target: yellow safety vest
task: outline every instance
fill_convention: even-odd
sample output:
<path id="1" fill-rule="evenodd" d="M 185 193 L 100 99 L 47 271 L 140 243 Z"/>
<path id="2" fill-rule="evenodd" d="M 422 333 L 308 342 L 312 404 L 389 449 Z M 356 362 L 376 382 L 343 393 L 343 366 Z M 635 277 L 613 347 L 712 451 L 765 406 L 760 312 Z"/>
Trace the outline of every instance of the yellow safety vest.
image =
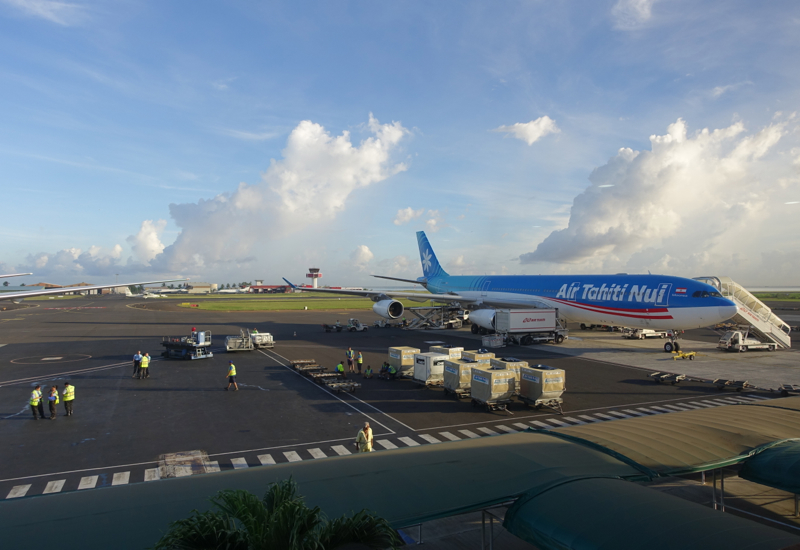
<path id="1" fill-rule="evenodd" d="M 229 366 L 228 376 L 236 376 L 236 372 L 235 365 L 231 364 Z"/>
<path id="2" fill-rule="evenodd" d="M 69 387 L 65 388 L 63 392 L 64 400 L 65 402 L 68 401 L 74 400 L 75 396 L 74 395 L 75 390 L 74 386 L 70 385 Z"/>
<path id="3" fill-rule="evenodd" d="M 56 405 L 60 403 L 60 401 L 59 396 L 57 390 L 54 394 L 55 398 L 54 402 Z"/>
<path id="4" fill-rule="evenodd" d="M 39 403 L 42 397 L 42 395 L 41 391 L 35 390 L 33 390 L 31 394 L 30 403 L 30 405 L 34 406 L 38 406 Z"/>
<path id="5" fill-rule="evenodd" d="M 149 366 L 150 359 L 149 356 L 143 356 L 141 360 L 140 368 L 148 368 Z"/>
<path id="6" fill-rule="evenodd" d="M 344 368 L 342 364 L 340 363 L 339 363 L 336 368 L 336 371 L 339 372 L 343 373 L 344 372 Z"/>

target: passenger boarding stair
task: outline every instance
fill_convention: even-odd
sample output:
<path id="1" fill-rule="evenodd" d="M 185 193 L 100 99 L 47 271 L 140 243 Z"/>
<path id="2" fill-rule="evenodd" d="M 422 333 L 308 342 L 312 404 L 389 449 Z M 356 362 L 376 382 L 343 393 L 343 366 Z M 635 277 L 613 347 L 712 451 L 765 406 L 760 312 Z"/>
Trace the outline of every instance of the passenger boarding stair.
<path id="1" fill-rule="evenodd" d="M 731 320 L 737 324 L 748 325 L 752 327 L 750 332 L 765 342 L 774 342 L 781 348 L 791 348 L 790 326 L 774 314 L 771 309 L 743 287 L 727 277 L 700 277 L 696 279 L 716 287 L 724 297 L 733 301 L 737 306 L 737 313 Z"/>

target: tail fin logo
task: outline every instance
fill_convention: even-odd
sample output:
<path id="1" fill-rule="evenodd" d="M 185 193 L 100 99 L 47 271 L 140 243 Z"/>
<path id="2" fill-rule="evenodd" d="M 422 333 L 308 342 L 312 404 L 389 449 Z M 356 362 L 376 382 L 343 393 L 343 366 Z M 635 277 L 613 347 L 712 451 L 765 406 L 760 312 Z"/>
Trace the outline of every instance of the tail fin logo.
<path id="1" fill-rule="evenodd" d="M 430 251 L 426 250 L 422 255 L 422 260 L 423 270 L 427 273 L 430 269 L 432 264 L 431 261 L 432 255 Z"/>

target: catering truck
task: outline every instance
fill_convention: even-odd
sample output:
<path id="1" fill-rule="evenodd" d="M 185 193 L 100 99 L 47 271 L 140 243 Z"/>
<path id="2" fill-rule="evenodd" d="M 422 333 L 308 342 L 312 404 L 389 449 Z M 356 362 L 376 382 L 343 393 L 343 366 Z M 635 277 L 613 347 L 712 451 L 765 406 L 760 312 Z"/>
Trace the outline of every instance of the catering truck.
<path id="1" fill-rule="evenodd" d="M 550 342 L 561 344 L 568 336 L 568 331 L 564 326 L 559 318 L 557 309 L 497 309 L 495 317 L 495 331 L 499 334 L 507 335 L 507 342 L 525 345 Z"/>

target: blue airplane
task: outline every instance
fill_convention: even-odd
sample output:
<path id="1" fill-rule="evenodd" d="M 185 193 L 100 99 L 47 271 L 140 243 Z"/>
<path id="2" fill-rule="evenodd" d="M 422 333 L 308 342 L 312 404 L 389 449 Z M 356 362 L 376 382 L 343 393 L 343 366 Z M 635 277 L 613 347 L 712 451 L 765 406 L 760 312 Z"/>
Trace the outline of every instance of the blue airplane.
<path id="1" fill-rule="evenodd" d="M 491 329 L 495 308 L 558 308 L 559 317 L 567 321 L 589 325 L 604 325 L 681 330 L 704 327 L 728 320 L 736 314 L 737 308 L 734 302 L 722 296 L 715 287 L 694 279 L 662 275 L 510 275 L 456 276 L 448 274 L 441 266 L 424 232 L 420 231 L 417 235 L 420 257 L 424 276 L 414 280 L 383 276 L 375 277 L 419 284 L 426 288 L 431 294 L 385 291 L 312 289 L 318 291 L 365 296 L 374 300 L 374 312 L 388 320 L 403 316 L 403 304 L 394 298 L 408 298 L 420 301 L 432 300 L 475 309 L 470 315 L 470 320 Z"/>

